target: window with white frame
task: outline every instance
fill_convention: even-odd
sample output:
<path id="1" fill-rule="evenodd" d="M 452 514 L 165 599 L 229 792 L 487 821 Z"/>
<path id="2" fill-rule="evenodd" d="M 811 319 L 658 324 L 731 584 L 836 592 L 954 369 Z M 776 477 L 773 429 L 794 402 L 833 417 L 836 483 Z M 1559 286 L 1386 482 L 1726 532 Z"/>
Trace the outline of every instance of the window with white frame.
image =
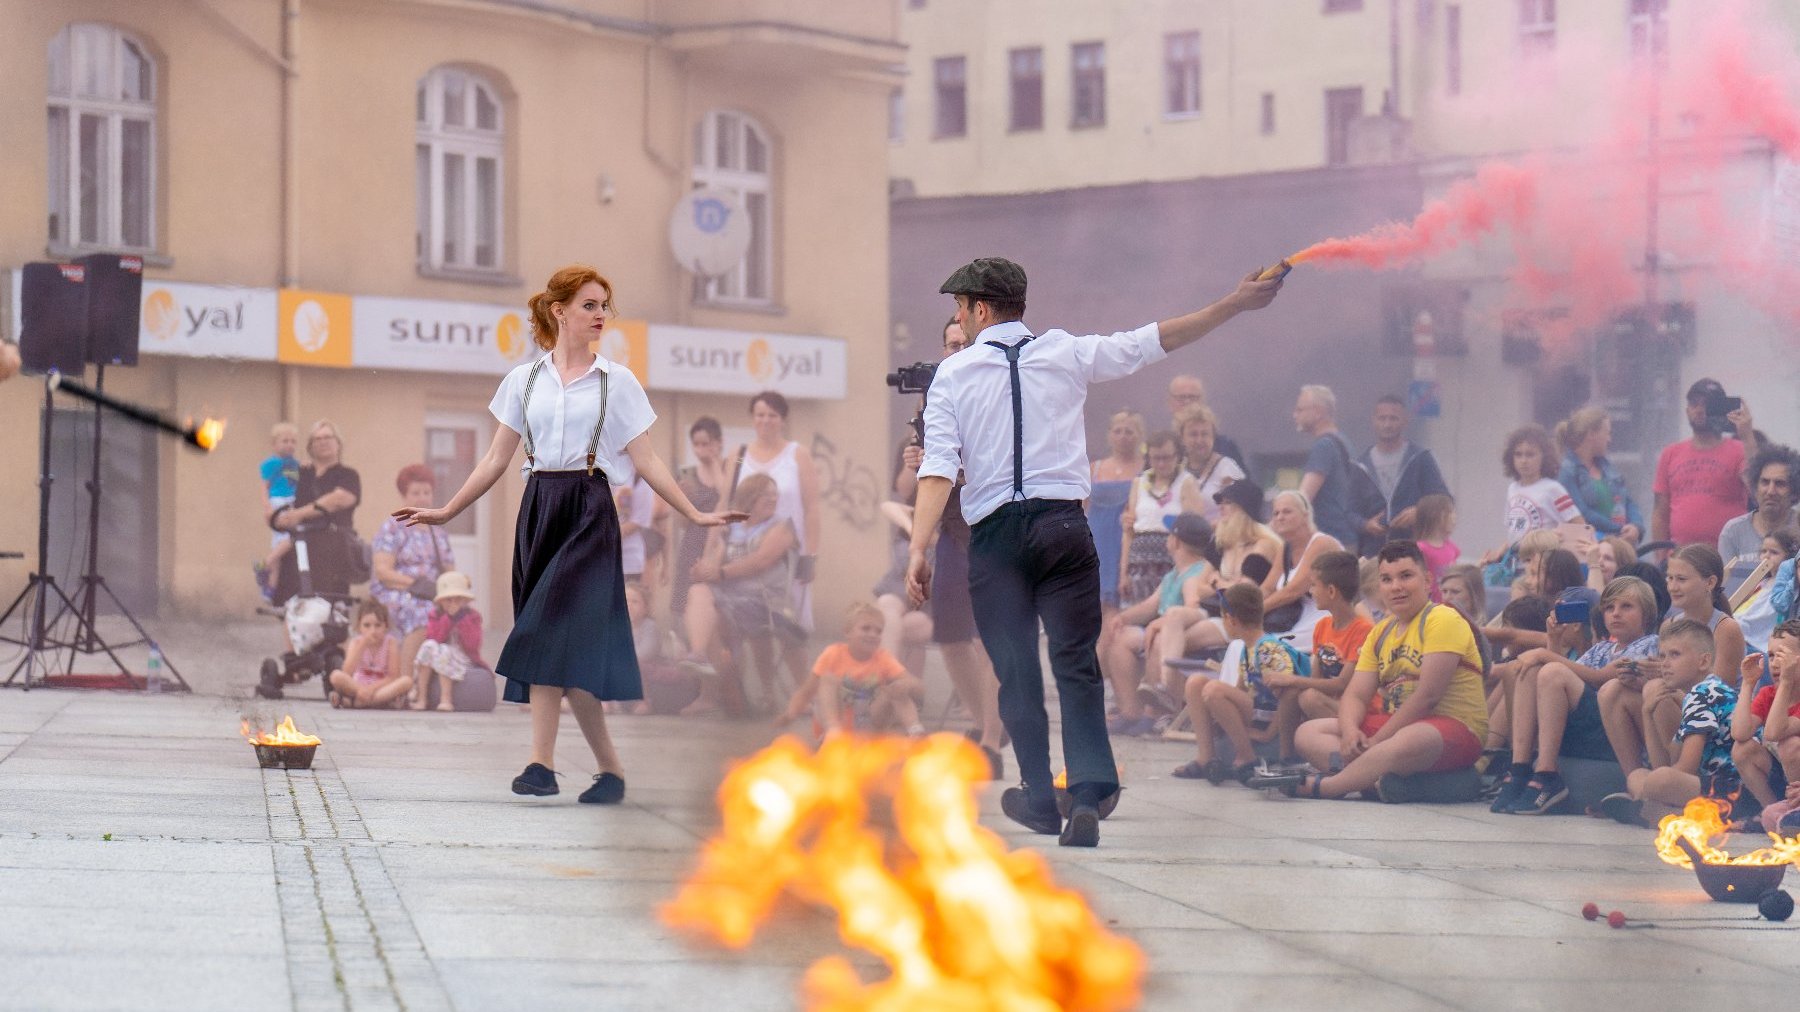
<path id="1" fill-rule="evenodd" d="M 1556 0 L 1519 0 L 1519 36 L 1521 52 L 1527 55 L 1548 53 L 1555 48 L 1556 32 Z"/>
<path id="2" fill-rule="evenodd" d="M 146 46 L 130 35 L 107 25 L 77 23 L 68 25 L 51 40 L 48 55 L 47 123 L 48 237 L 52 245 L 150 250 L 154 245 L 156 107 L 157 67 Z"/>
<path id="3" fill-rule="evenodd" d="M 417 90 L 415 166 L 416 176 L 416 253 L 420 269 L 498 272 L 502 265 L 502 213 L 505 134 L 503 109 L 498 89 L 480 74 L 454 67 L 438 67 L 425 76 Z"/>
<path id="4" fill-rule="evenodd" d="M 739 112 L 716 110 L 707 114 L 696 129 L 693 187 L 708 187 L 730 192 L 740 199 L 751 226 L 751 243 L 743 261 L 724 275 L 696 280 L 695 297 L 697 301 L 732 304 L 767 304 L 773 301 L 772 185 L 773 154 L 768 135 L 754 120 Z"/>
<path id="5" fill-rule="evenodd" d="M 936 58 L 933 62 L 934 100 L 934 138 L 964 137 L 967 132 L 967 72 L 965 56 Z"/>
<path id="6" fill-rule="evenodd" d="M 1044 124 L 1043 79 L 1043 51 L 1041 47 L 1012 49 L 1009 53 L 1010 102 L 1009 131 L 1041 130 Z"/>
<path id="7" fill-rule="evenodd" d="M 1201 112 L 1200 33 L 1196 31 L 1165 34 L 1165 115 L 1173 117 L 1190 116 Z"/>

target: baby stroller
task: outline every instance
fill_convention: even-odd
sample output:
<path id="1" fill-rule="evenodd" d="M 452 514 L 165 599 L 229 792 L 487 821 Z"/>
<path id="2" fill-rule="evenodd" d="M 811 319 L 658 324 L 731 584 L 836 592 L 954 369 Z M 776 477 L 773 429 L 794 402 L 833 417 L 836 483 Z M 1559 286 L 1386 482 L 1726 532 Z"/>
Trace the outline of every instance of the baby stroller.
<path id="1" fill-rule="evenodd" d="M 263 659 L 255 692 L 264 699 L 282 699 L 284 685 L 299 684 L 317 674 L 325 697 L 330 698 L 329 673 L 342 666 L 356 598 L 352 595 L 315 590 L 310 561 L 315 552 L 308 549 L 315 537 L 339 537 L 336 531 L 316 522 L 295 529 L 294 551 L 286 557 L 278 587 L 287 592 L 284 599 L 278 593 L 279 607 L 258 608 L 259 612 L 283 620 L 292 649 L 277 657 Z"/>

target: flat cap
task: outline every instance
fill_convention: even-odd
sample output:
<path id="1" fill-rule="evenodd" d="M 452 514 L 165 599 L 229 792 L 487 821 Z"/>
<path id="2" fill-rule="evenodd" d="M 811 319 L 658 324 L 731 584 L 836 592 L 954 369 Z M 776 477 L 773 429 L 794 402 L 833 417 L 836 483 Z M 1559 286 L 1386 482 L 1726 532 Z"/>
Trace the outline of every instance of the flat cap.
<path id="1" fill-rule="evenodd" d="M 958 269 L 940 288 L 940 293 L 966 296 L 973 299 L 996 301 L 1025 301 L 1028 282 L 1024 270 L 1016 264 L 1003 258 L 979 258 Z"/>

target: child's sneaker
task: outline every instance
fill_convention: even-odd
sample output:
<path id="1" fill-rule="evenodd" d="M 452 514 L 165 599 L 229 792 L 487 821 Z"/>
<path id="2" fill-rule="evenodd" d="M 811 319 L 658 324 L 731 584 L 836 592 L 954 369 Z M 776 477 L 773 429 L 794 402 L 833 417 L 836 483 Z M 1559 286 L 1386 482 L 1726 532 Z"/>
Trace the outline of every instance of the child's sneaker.
<path id="1" fill-rule="evenodd" d="M 1567 798 L 1570 792 L 1560 773 L 1551 771 L 1541 771 L 1534 773 L 1522 796 L 1509 810 L 1512 814 L 1545 815 Z"/>
<path id="2" fill-rule="evenodd" d="M 266 603 L 273 604 L 275 593 L 273 582 L 270 578 L 270 571 L 266 564 L 260 560 L 253 562 L 253 571 L 259 591 Z"/>
<path id="3" fill-rule="evenodd" d="M 1614 820 L 1623 824 L 1642 827 L 1647 825 L 1642 816 L 1642 804 L 1628 793 L 1616 792 L 1602 798 L 1598 806 L 1601 812 Z"/>
<path id="4" fill-rule="evenodd" d="M 1525 795 L 1531 774 L 1529 766 L 1522 764 L 1513 764 L 1511 768 L 1504 774 L 1498 786 L 1498 791 L 1490 807 L 1490 812 L 1497 814 L 1512 814 L 1515 805 L 1519 804 Z"/>

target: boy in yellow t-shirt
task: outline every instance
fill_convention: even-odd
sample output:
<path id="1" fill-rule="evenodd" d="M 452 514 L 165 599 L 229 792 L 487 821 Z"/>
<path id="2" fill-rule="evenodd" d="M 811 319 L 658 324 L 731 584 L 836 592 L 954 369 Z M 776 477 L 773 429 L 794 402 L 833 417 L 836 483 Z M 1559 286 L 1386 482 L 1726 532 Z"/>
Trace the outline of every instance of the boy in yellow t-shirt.
<path id="1" fill-rule="evenodd" d="M 1481 655 L 1468 620 L 1452 607 L 1431 604 L 1429 574 L 1415 542 L 1398 541 L 1385 544 L 1377 556 L 1381 596 L 1388 615 L 1365 640 L 1337 717 L 1308 721 L 1296 734 L 1298 751 L 1321 773 L 1283 772 L 1250 778 L 1249 786 L 1279 788 L 1309 797 L 1341 798 L 1375 787 L 1379 792 L 1386 776 L 1425 772 L 1447 772 L 1472 766 L 1479 756 L 1487 719 Z M 1372 705 L 1379 694 L 1387 712 L 1380 712 Z"/>
<path id="2" fill-rule="evenodd" d="M 797 692 L 777 723 L 786 723 L 798 718 L 815 697 L 821 696 L 826 704 L 816 708 L 819 730 L 826 733 L 843 730 L 872 733 L 886 729 L 899 730 L 911 736 L 923 735 L 918 709 L 924 686 L 889 652 L 880 646 L 886 617 L 874 605 L 859 601 L 848 609 L 843 642 L 830 645 L 820 654 L 813 667 L 814 678 Z"/>

